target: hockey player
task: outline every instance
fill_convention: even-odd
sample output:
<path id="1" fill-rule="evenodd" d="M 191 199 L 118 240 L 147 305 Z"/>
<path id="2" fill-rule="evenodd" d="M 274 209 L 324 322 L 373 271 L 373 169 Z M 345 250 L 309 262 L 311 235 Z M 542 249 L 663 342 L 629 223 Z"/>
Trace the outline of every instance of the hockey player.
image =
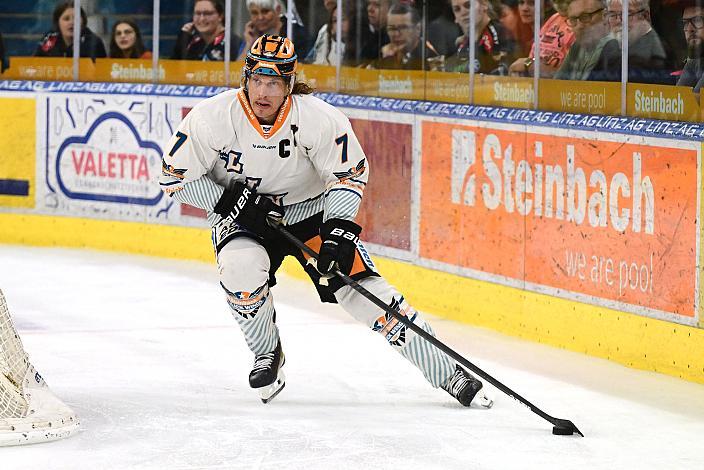
<path id="1" fill-rule="evenodd" d="M 432 386 L 443 388 L 466 407 L 473 403 L 488 407 L 493 403 L 483 394 L 482 383 L 399 321 L 381 311 L 329 273 L 338 268 L 429 333 L 433 330 L 401 295 L 379 275 L 359 239 L 362 228 L 354 222 L 369 175 L 369 163 L 348 120 L 340 111 L 310 94 L 312 88 L 296 79 L 297 58 L 292 41 L 284 37 L 265 35 L 255 41 L 248 52 L 239 89 L 227 91 L 198 103 L 184 119 L 167 145 L 159 184 L 173 199 L 207 210 L 220 278 L 229 306 L 255 358 L 249 381 L 266 404 L 284 387 L 283 365 L 284 361 L 271 288 L 276 282 L 274 275 L 287 255 L 296 257 L 313 281 L 322 301 L 338 303 L 355 318 L 382 334 L 394 349 L 420 369 Z M 284 224 L 289 231 L 319 253 L 317 268 L 306 262 L 306 257 L 275 230 L 269 220 Z"/>

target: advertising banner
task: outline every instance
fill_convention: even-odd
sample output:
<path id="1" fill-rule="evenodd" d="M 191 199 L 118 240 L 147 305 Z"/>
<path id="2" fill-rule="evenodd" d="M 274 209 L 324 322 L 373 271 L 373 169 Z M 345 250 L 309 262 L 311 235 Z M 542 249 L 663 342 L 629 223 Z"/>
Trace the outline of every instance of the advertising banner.
<path id="1" fill-rule="evenodd" d="M 628 83 L 627 88 L 627 115 L 659 119 L 668 119 L 684 121 L 700 121 L 700 109 L 697 95 L 693 92 L 691 87 L 682 87 L 659 85 L 636 84 Z"/>
<path id="2" fill-rule="evenodd" d="M 184 114 L 183 108 L 198 101 L 159 97 L 76 94 L 57 94 L 46 95 L 40 105 L 45 114 L 43 134 L 45 139 L 41 160 L 44 181 L 38 199 L 38 209 L 47 213 L 84 217 L 112 218 L 117 220 L 175 222 L 180 220 L 180 206 L 166 198 L 155 181 L 161 169 L 162 146 L 172 134 Z"/>
<path id="3" fill-rule="evenodd" d="M 40 58 L 34 57 L 12 57 L 10 67 L 2 73 L 3 79 L 8 80 L 14 79 L 19 80 L 72 80 L 73 76 L 72 58 L 56 57 L 44 57 Z"/>
<path id="4" fill-rule="evenodd" d="M 518 77 L 510 77 L 486 75 L 479 75 L 475 77 L 474 94 L 474 104 L 482 105 L 501 106 L 506 106 L 516 108 L 531 108 L 534 106 L 535 94 L 532 78 Z"/>
<path id="5" fill-rule="evenodd" d="M 351 119 L 352 126 L 369 160 L 371 176 L 365 191 L 360 212 L 356 221 L 365 228 L 361 237 L 366 241 L 380 245 L 406 250 L 410 250 L 412 165 L 413 153 L 413 125 L 364 119 Z"/>
<path id="6" fill-rule="evenodd" d="M 614 82 L 596 82 L 541 79 L 539 85 L 539 109 L 572 113 L 582 113 L 617 116 L 621 114 L 621 84 Z"/>
<path id="7" fill-rule="evenodd" d="M 521 128 L 497 125 L 465 125 L 423 121 L 422 126 L 422 147 L 420 257 L 464 268 L 490 280 L 561 296 L 565 296 L 688 324 L 697 324 L 697 278 L 699 187 L 700 143 L 532 127 Z"/>

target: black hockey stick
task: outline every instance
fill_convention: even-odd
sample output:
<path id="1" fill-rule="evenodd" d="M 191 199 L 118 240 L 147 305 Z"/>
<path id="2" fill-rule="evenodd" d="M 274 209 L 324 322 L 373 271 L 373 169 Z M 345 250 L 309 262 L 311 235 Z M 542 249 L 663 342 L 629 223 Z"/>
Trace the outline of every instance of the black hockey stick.
<path id="1" fill-rule="evenodd" d="M 469 361 L 439 340 L 409 320 L 366 289 L 350 277 L 336 269 L 333 273 L 346 284 L 397 320 L 401 322 L 424 339 L 456 361 L 481 377 L 510 397 L 527 407 L 532 411 L 553 425 L 552 433 L 556 435 L 572 435 L 576 433 L 584 437 L 581 431 L 569 420 L 552 417 L 499 381 Z M 317 261 L 318 254 L 279 224 L 270 220 L 271 224 L 287 239 L 306 254 Z"/>

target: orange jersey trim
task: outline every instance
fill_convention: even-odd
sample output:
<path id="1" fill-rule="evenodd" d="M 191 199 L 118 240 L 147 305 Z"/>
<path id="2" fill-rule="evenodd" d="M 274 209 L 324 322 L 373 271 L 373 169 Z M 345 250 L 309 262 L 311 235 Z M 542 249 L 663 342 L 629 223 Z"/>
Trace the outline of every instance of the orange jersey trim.
<path id="1" fill-rule="evenodd" d="M 274 124 L 269 132 L 265 132 L 258 120 L 243 90 L 239 90 L 237 95 L 240 103 L 243 108 L 248 119 L 253 128 L 265 139 L 267 139 L 276 134 L 276 133 L 283 125 L 291 109 L 291 101 L 290 96 L 287 96 L 280 109 Z"/>

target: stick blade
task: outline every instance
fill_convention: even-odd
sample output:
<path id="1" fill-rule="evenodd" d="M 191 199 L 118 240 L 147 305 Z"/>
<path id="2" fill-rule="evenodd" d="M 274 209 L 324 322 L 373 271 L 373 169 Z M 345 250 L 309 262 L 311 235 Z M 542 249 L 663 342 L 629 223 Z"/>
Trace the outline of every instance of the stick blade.
<path id="1" fill-rule="evenodd" d="M 553 423 L 554 425 L 552 432 L 555 435 L 571 435 L 578 434 L 582 437 L 584 437 L 583 433 L 569 420 L 561 419 L 556 419 Z"/>

